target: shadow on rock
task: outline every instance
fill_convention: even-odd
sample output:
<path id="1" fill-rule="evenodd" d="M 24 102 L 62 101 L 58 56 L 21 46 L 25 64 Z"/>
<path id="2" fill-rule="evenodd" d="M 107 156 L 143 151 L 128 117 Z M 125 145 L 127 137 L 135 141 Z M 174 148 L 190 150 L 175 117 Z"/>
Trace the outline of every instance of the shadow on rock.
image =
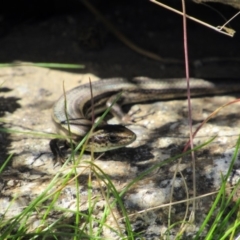
<path id="1" fill-rule="evenodd" d="M 21 99 L 14 97 L 0 97 L 0 118 L 4 118 L 4 117 L 6 113 L 12 113 L 17 109 L 21 107 L 19 103 L 17 101 Z M 7 133 L 0 130 L 0 163 L 3 163 L 7 158 L 9 156 L 8 149 L 11 143 L 10 134 Z M 2 129 L 7 128 L 7 123 L 4 122 L 0 120 L 0 128 Z M 5 88 L 0 88 L 0 92 L 8 92 L 12 90 Z"/>

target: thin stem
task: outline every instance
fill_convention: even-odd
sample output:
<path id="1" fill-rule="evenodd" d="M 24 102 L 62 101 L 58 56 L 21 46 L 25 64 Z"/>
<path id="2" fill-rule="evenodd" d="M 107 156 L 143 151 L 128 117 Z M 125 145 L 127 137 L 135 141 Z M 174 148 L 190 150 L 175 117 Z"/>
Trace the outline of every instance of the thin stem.
<path id="1" fill-rule="evenodd" d="M 187 34 L 187 24 L 186 11 L 185 2 L 186 1 L 182 0 L 183 18 L 183 29 L 184 47 L 185 65 L 186 79 L 187 85 L 187 89 L 188 113 L 188 119 L 189 127 L 190 143 L 191 151 L 193 148 L 193 140 L 192 125 L 192 121 L 191 94 L 190 88 L 189 71 L 188 49 Z M 195 166 L 195 155 L 193 150 L 191 153 L 192 158 L 193 178 L 193 198 L 197 197 L 196 196 L 196 185 Z M 195 205 L 195 201 L 193 201 L 193 220 L 195 217 L 194 218 Z"/>

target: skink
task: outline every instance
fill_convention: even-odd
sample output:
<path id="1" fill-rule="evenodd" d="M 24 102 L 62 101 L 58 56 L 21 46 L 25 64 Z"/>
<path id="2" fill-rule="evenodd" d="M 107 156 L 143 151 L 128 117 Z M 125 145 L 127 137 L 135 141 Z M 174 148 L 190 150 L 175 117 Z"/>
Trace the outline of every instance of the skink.
<path id="1" fill-rule="evenodd" d="M 118 114 L 120 118 L 124 117 L 120 110 L 120 106 L 133 103 L 150 101 L 155 100 L 167 100 L 186 97 L 186 80 L 182 78 L 176 79 L 151 79 L 144 77 L 140 77 L 130 80 L 121 78 L 117 78 L 101 80 L 92 83 L 92 93 L 94 105 L 94 114 L 97 115 L 106 109 L 116 97 L 117 93 L 122 92 L 121 96 L 116 105 L 114 105 L 113 112 Z M 59 133 L 72 138 L 73 143 L 77 144 L 89 131 L 93 124 L 91 120 L 92 116 L 92 102 L 89 84 L 85 84 L 76 87 L 69 91 L 58 100 L 54 105 L 52 115 L 53 120 Z M 90 137 L 86 146 L 86 150 L 89 151 L 92 149 L 96 152 L 102 152 L 122 147 L 131 143 L 136 139 L 136 135 L 127 128 L 122 125 L 111 125 L 103 124 L 96 128 L 94 132 Z M 190 79 L 191 92 L 191 96 L 213 95 L 218 94 L 240 92 L 240 82 L 237 80 L 233 81 L 223 80 L 208 81 L 201 79 Z M 50 141 L 50 147 L 55 157 L 63 159 L 63 155 L 56 138 Z M 69 133 L 69 127 L 71 133 Z"/>

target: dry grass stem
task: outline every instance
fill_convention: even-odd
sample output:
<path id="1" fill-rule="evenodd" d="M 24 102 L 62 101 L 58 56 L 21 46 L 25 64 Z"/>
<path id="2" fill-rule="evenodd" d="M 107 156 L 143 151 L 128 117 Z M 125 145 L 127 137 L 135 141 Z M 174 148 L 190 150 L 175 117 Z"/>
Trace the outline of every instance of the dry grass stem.
<path id="1" fill-rule="evenodd" d="M 235 15 L 221 27 L 218 26 L 216 27 L 209 24 L 200 20 L 188 15 L 186 15 L 186 19 L 187 18 L 198 23 L 216 31 L 222 34 L 232 37 L 234 36 L 235 31 L 232 29 L 224 27 L 227 23 L 231 21 L 234 17 L 235 17 L 240 13 L 238 13 Z M 182 12 L 170 7 L 171 6 L 166 5 L 155 0 L 149 0 L 152 2 L 167 9 L 176 13 L 183 16 L 184 14 Z"/>

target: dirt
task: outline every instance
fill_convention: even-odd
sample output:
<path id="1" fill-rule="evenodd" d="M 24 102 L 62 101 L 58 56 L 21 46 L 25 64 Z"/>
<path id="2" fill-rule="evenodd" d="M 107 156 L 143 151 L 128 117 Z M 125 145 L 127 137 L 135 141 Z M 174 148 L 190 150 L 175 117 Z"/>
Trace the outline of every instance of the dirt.
<path id="1" fill-rule="evenodd" d="M 14 2 L 20 11 L 2 15 L 1 25 L 3 30 L 0 38 L 1 50 L 0 61 L 5 63 L 17 60 L 32 62 L 52 62 L 84 64 L 86 68 L 81 73 L 90 72 L 102 78 L 118 76 L 125 77 L 141 76 L 158 77 L 180 77 L 185 76 L 185 68 L 183 64 L 166 64 L 146 58 L 136 53 L 121 42 L 92 14 L 79 1 L 66 3 L 62 1 L 45 3 L 45 1 L 30 5 L 28 1 L 21 3 Z M 136 3 L 129 1 L 92 1 L 93 5 L 118 29 L 135 44 L 146 50 L 152 51 L 164 58 L 176 59 L 184 62 L 182 17 L 150 2 L 141 0 Z M 187 25 L 190 68 L 191 77 L 240 77 L 239 62 L 240 48 L 239 44 L 240 40 L 238 21 L 236 17 L 229 25 L 237 32 L 233 38 L 228 37 L 201 25 L 189 20 Z M 217 4 L 210 5 L 214 10 L 204 5 L 187 2 L 187 13 L 216 27 L 226 23 L 220 13 L 227 19 L 231 18 L 237 11 L 229 6 Z M 181 4 L 174 1 L 166 1 L 173 7 L 181 10 Z"/>

